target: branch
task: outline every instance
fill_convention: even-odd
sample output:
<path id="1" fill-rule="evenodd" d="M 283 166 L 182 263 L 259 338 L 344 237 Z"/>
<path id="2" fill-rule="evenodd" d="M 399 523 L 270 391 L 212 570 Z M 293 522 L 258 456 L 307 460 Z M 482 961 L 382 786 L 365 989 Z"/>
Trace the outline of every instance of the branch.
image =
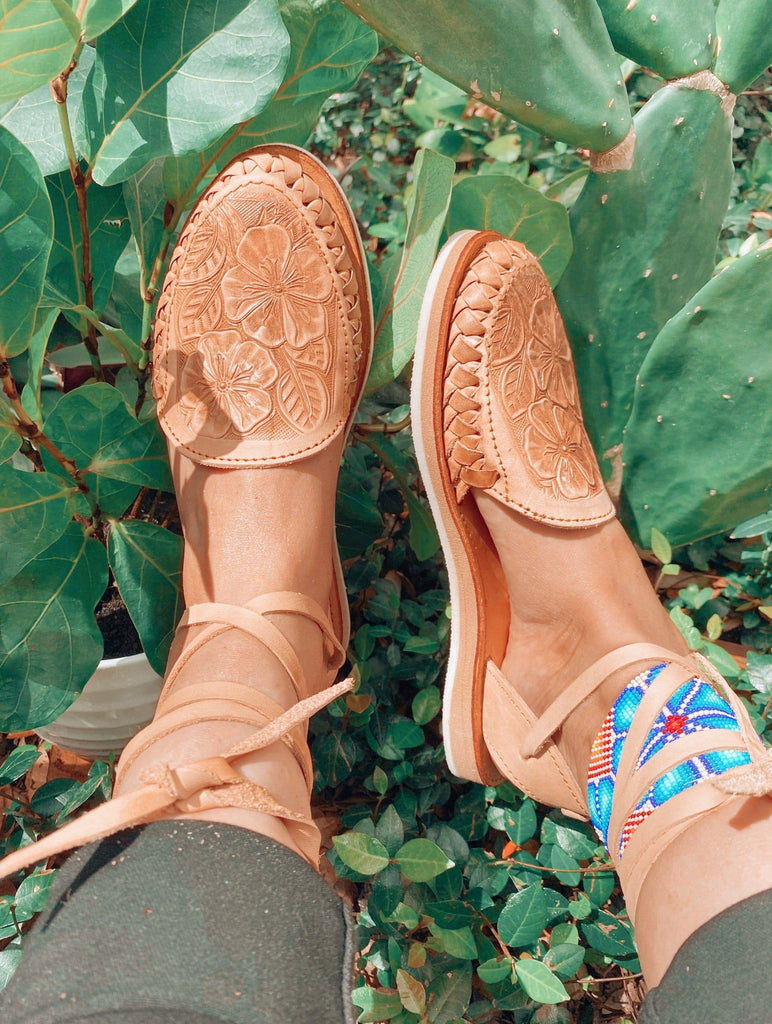
<path id="1" fill-rule="evenodd" d="M 37 423 L 27 413 L 22 405 L 14 377 L 6 360 L 2 359 L 0 363 L 0 381 L 2 381 L 2 389 L 9 401 L 17 418 L 12 427 L 20 437 L 28 440 L 46 451 L 73 479 L 78 489 L 95 511 L 96 504 L 88 486 L 73 460 L 68 458 L 45 434 Z"/>
<path id="2" fill-rule="evenodd" d="M 91 180 L 89 171 L 85 176 L 76 155 L 67 106 L 68 78 L 77 63 L 81 42 L 75 56 L 67 69 L 51 82 L 51 91 L 56 104 L 71 176 L 75 190 L 81 231 L 84 301 L 89 310 L 94 311 L 93 276 L 91 266 L 91 243 L 88 217 L 87 190 Z M 92 321 L 87 319 L 86 334 L 82 335 L 97 381 L 104 381 L 104 373 L 99 356 L 96 329 Z"/>

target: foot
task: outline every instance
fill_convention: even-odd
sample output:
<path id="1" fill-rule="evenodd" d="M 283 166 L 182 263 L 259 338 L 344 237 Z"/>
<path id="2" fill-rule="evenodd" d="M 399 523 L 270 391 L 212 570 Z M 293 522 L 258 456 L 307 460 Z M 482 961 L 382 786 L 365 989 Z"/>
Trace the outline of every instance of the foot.
<path id="1" fill-rule="evenodd" d="M 537 715 L 542 714 L 567 686 L 600 657 L 624 645 L 641 642 L 653 643 L 683 655 L 689 651 L 682 637 L 662 607 L 623 528 L 616 519 L 586 530 L 569 531 L 533 522 L 483 491 L 474 491 L 475 500 L 494 541 L 507 584 L 511 619 L 502 671 Z M 629 670 L 612 674 L 567 720 L 558 738 L 558 745 L 581 784 L 585 787 L 591 746 L 611 705 L 630 680 Z"/>

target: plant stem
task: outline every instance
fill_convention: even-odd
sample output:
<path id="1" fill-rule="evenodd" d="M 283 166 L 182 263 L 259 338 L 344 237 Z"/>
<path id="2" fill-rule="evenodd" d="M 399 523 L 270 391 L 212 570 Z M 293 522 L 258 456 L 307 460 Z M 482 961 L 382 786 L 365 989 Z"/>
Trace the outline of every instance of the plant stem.
<path id="1" fill-rule="evenodd" d="M 91 266 L 91 243 L 88 218 L 87 190 L 91 180 L 89 171 L 84 175 L 76 154 L 67 107 L 68 76 L 77 64 L 77 53 L 68 69 L 51 82 L 51 91 L 56 104 L 71 176 L 74 186 L 81 230 L 82 265 L 83 269 L 82 280 L 84 291 L 84 301 L 89 310 L 94 311 L 93 276 Z M 95 378 L 99 381 L 104 381 L 104 373 L 99 356 L 96 329 L 92 321 L 86 319 L 86 331 L 82 337 L 94 371 Z"/>
<path id="2" fill-rule="evenodd" d="M 22 405 L 14 377 L 6 360 L 1 360 L 0 365 L 0 377 L 3 392 L 9 401 L 18 420 L 12 426 L 18 434 L 46 451 L 73 479 L 78 489 L 84 496 L 95 511 L 96 504 L 89 488 L 73 460 L 68 458 L 45 434 L 37 423 L 27 413 Z"/>

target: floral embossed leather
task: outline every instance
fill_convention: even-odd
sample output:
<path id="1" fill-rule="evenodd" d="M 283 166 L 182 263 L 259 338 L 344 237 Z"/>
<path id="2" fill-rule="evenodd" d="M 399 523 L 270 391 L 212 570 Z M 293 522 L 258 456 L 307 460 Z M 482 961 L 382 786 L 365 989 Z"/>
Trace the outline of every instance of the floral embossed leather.
<path id="1" fill-rule="evenodd" d="M 493 236 L 470 263 L 459 285 L 451 316 L 443 401 L 445 412 L 445 450 L 458 500 L 472 487 L 487 489 L 505 504 L 535 519 L 560 526 L 586 527 L 613 518 L 614 512 L 584 427 L 568 340 L 552 293 L 537 260 L 520 243 Z"/>
<path id="2" fill-rule="evenodd" d="M 292 151 L 275 147 L 271 150 L 253 150 L 228 166 L 197 205 L 180 236 L 170 264 L 157 315 L 154 380 L 160 422 L 168 437 L 190 458 L 206 465 L 256 466 L 297 460 L 318 450 L 346 427 L 363 384 L 369 348 L 369 304 L 363 267 L 350 256 L 360 246 L 349 223 Z"/>

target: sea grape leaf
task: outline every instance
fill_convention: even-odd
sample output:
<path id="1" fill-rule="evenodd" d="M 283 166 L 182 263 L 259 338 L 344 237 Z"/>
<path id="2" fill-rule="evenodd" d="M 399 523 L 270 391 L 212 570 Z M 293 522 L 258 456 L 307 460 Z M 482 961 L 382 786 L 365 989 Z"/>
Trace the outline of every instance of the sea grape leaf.
<path id="1" fill-rule="evenodd" d="M 105 549 L 97 540 L 87 537 L 80 523 L 71 522 L 61 537 L 0 589 L 0 617 L 4 625 L 0 637 L 0 730 L 21 731 L 46 725 L 65 711 L 89 679 L 102 656 L 103 642 L 93 612 L 107 585 L 107 562 Z"/>
<path id="2" fill-rule="evenodd" d="M 133 520 L 112 522 L 108 540 L 108 557 L 118 588 L 139 635 L 144 650 L 152 667 L 159 675 L 163 676 L 173 635 L 183 608 L 183 601 L 180 585 L 182 550 L 182 538 L 155 524 Z"/>
<path id="3" fill-rule="evenodd" d="M 24 352 L 34 331 L 36 311 L 42 295 L 47 263 L 53 239 L 53 216 L 50 202 L 41 173 L 33 156 L 8 129 L 0 126 L 0 355 L 7 358 Z"/>

